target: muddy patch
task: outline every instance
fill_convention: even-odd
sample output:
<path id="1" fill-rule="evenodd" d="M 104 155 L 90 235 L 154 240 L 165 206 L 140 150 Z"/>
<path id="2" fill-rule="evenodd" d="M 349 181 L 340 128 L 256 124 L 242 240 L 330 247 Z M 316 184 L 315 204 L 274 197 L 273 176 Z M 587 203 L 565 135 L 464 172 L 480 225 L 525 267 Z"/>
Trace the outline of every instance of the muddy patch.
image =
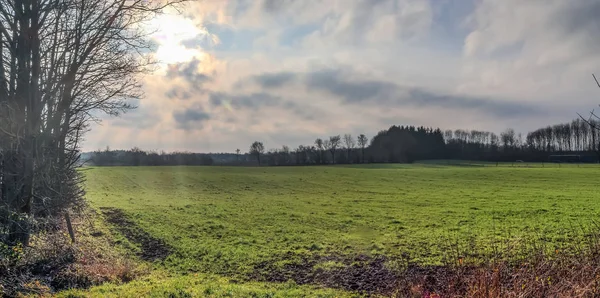
<path id="1" fill-rule="evenodd" d="M 283 282 L 291 280 L 299 284 L 316 284 L 332 288 L 337 288 L 369 294 L 391 294 L 398 286 L 398 281 L 400 277 L 397 273 L 385 266 L 387 260 L 384 256 L 375 257 L 371 257 L 360 255 L 355 257 L 339 256 L 329 256 L 317 257 L 301 256 L 294 261 L 281 265 L 277 265 L 278 262 L 264 262 L 256 264 L 252 278 L 255 280 L 260 280 L 272 282 Z"/>
<path id="2" fill-rule="evenodd" d="M 100 208 L 107 222 L 114 226 L 114 228 L 118 231 L 131 242 L 139 245 L 141 251 L 137 254 L 141 259 L 147 261 L 157 261 L 164 260 L 171 253 L 172 248 L 166 244 L 163 240 L 155 238 L 139 227 L 137 224 L 130 220 L 122 210 L 114 208 Z"/>
<path id="3" fill-rule="evenodd" d="M 249 279 L 270 282 L 285 282 L 291 280 L 298 284 L 308 284 L 319 285 L 330 288 L 335 288 L 371 295 L 377 294 L 387 296 L 409 297 L 414 295 L 416 284 L 420 293 L 437 293 L 442 292 L 449 287 L 464 290 L 465 285 L 458 283 L 454 277 L 458 272 L 453 268 L 445 266 L 425 266 L 411 265 L 405 266 L 401 269 L 392 269 L 389 265 L 392 260 L 383 255 L 377 256 L 358 255 L 354 256 L 331 255 L 325 256 L 301 256 L 293 254 L 283 256 L 277 260 L 264 261 L 256 264 Z"/>

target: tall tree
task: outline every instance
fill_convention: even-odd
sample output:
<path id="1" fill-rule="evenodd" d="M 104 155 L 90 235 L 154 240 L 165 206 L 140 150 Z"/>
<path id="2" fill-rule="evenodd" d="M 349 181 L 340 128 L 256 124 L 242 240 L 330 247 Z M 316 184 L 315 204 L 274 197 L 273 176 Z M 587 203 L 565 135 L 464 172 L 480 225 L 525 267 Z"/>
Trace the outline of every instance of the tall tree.
<path id="1" fill-rule="evenodd" d="M 261 158 L 260 160 L 261 154 L 263 154 L 265 149 L 263 143 L 258 141 L 256 141 L 251 144 L 249 152 L 250 152 L 250 154 L 255 156 L 257 160 L 259 167 L 261 164 Z"/>
<path id="2" fill-rule="evenodd" d="M 368 140 L 368 139 L 364 134 L 360 134 L 357 138 L 357 140 L 358 144 L 361 149 L 361 162 L 364 163 L 365 161 L 365 150 Z"/>
<path id="3" fill-rule="evenodd" d="M 324 147 L 324 142 L 321 138 L 317 138 L 314 143 L 318 152 L 319 163 L 322 164 L 323 162 L 323 153 L 325 146 Z"/>
<path id="4" fill-rule="evenodd" d="M 347 162 L 350 163 L 352 162 L 351 154 L 356 144 L 351 134 L 345 134 L 343 138 L 345 147 L 347 152 Z"/>

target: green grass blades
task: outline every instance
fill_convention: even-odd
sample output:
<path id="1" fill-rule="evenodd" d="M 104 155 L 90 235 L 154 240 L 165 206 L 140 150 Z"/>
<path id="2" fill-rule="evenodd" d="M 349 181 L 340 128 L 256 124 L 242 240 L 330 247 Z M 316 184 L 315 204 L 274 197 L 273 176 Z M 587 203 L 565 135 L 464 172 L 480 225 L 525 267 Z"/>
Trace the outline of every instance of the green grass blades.
<path id="1" fill-rule="evenodd" d="M 356 297 L 349 293 L 328 289 L 320 289 L 308 286 L 300 286 L 293 283 L 258 283 L 254 282 L 241 284 L 231 280 L 219 277 L 199 274 L 172 277 L 155 275 L 123 285 L 107 284 L 86 290 L 72 290 L 59 293 L 57 297 L 67 298 L 82 297 L 107 297 L 124 298 L 129 297 L 133 298 L 144 297 L 177 297 L 181 298 L 194 297 L 249 297 L 264 298 L 287 297 L 320 297 L 324 298 L 347 297 Z"/>
<path id="2" fill-rule="evenodd" d="M 200 272 L 247 277 L 256 273 L 257 264 L 268 261 L 281 268 L 292 262 L 302 263 L 303 258 L 321 256 L 385 255 L 393 259 L 406 259 L 422 264 L 438 264 L 449 258 L 490 256 L 507 252 L 504 248 L 537 239 L 546 245 L 548 250 L 561 249 L 579 242 L 586 233 L 579 227 L 589 225 L 597 216 L 600 209 L 600 195 L 595 184 L 600 171 L 598 166 L 527 166 L 513 167 L 508 164 L 452 165 L 443 162 L 409 165 L 389 165 L 249 168 L 239 167 L 144 167 L 88 168 L 84 169 L 88 197 L 94 207 L 108 207 L 120 209 L 143 230 L 171 246 L 173 252 L 163 261 L 155 265 L 176 273 Z"/>

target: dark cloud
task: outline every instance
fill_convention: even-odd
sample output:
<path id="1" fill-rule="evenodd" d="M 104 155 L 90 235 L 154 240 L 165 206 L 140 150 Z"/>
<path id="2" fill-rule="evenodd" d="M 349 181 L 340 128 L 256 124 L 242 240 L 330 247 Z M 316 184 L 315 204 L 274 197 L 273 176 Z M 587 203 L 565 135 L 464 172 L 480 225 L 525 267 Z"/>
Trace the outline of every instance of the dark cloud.
<path id="1" fill-rule="evenodd" d="M 484 113 L 502 117 L 508 117 L 538 114 L 544 112 L 538 108 L 525 104 L 514 102 L 466 96 L 438 94 L 423 88 L 406 88 L 390 82 L 365 79 L 347 79 L 343 76 L 346 71 L 330 70 L 321 70 L 306 74 L 306 82 L 308 90 L 319 90 L 328 92 L 341 98 L 345 103 L 380 104 L 399 106 L 440 107 L 454 109 L 461 109 L 478 110 Z"/>
<path id="2" fill-rule="evenodd" d="M 228 104 L 233 108 L 239 110 L 244 110 L 260 111 L 261 108 L 270 107 L 277 107 L 297 115 L 306 120 L 311 121 L 322 115 L 321 111 L 307 105 L 302 105 L 292 101 L 284 100 L 280 97 L 263 92 L 259 93 L 254 93 L 247 95 L 234 95 L 221 92 L 210 93 L 209 99 L 211 106 L 218 107 Z"/>
<path id="3" fill-rule="evenodd" d="M 400 103 L 407 103 L 415 106 L 424 107 L 439 107 L 457 109 L 478 110 L 484 113 L 504 118 L 510 118 L 518 116 L 525 116 L 545 113 L 544 110 L 530 105 L 514 102 L 495 100 L 465 96 L 447 95 L 436 94 L 430 91 L 419 89 L 412 89 L 408 91 L 408 96 L 399 100 Z"/>
<path id="4" fill-rule="evenodd" d="M 280 72 L 278 73 L 269 73 L 258 75 L 253 77 L 253 81 L 257 84 L 263 88 L 267 89 L 278 88 L 286 84 L 291 82 L 296 79 L 297 75 L 293 73 L 289 72 Z"/>
<path id="5" fill-rule="evenodd" d="M 212 77 L 206 74 L 199 72 L 198 67 L 201 61 L 194 59 L 188 62 L 174 64 L 169 66 L 166 76 L 171 79 L 176 78 L 183 78 L 187 84 L 180 86 L 175 86 L 166 91 L 164 95 L 168 98 L 173 99 L 181 99 L 186 100 L 191 98 L 193 94 L 204 94 L 206 91 L 203 85 L 208 82 L 213 81 Z"/>
<path id="6" fill-rule="evenodd" d="M 203 122 L 208 120 L 211 118 L 209 114 L 204 111 L 204 110 L 200 108 L 190 109 L 192 108 L 180 111 L 175 111 L 172 116 L 177 123 L 178 128 L 187 130 L 196 127 L 200 126 Z"/>
<path id="7" fill-rule="evenodd" d="M 371 80 L 347 80 L 342 77 L 342 72 L 337 70 L 322 70 L 306 74 L 306 82 L 308 90 L 318 90 L 325 91 L 343 98 L 345 101 L 353 103 L 359 102 L 378 97 L 388 97 L 392 95 L 396 88 L 394 84 L 386 82 Z"/>
<path id="8" fill-rule="evenodd" d="M 209 98 L 210 102 L 213 106 L 221 106 L 226 103 L 237 109 L 258 109 L 262 107 L 269 107 L 276 106 L 282 102 L 281 98 L 271 95 L 267 93 L 254 93 L 246 95 L 233 95 L 221 92 L 215 92 L 210 94 Z"/>
<path id="9" fill-rule="evenodd" d="M 442 94 L 423 88 L 407 88 L 388 81 L 367 79 L 353 71 L 348 69 L 323 69 L 303 74 L 297 74 L 285 72 L 254 76 L 249 79 L 257 82 L 264 89 L 270 89 L 275 86 L 283 87 L 294 82 L 297 78 L 304 77 L 304 82 L 308 91 L 321 91 L 338 97 L 346 104 L 364 104 L 383 105 L 399 107 L 408 106 L 457 109 L 462 110 L 475 110 L 479 112 L 499 117 L 509 118 L 513 117 L 540 114 L 544 113 L 545 109 L 527 104 L 503 100 L 469 96 Z M 228 96 L 227 100 L 236 107 L 254 108 L 267 105 L 277 105 L 280 99 L 264 93 L 256 93 L 249 95 Z M 293 110 L 307 118 L 314 118 L 313 113 L 303 111 L 299 105 L 289 103 L 279 105 Z M 224 94 L 211 94 L 211 101 L 215 102 L 220 101 Z"/>
<path id="10" fill-rule="evenodd" d="M 194 59 L 189 62 L 179 63 L 170 66 L 166 76 L 169 78 L 175 78 L 180 77 L 185 79 L 190 85 L 193 89 L 201 90 L 204 83 L 212 81 L 211 77 L 198 71 L 198 67 L 201 61 Z"/>

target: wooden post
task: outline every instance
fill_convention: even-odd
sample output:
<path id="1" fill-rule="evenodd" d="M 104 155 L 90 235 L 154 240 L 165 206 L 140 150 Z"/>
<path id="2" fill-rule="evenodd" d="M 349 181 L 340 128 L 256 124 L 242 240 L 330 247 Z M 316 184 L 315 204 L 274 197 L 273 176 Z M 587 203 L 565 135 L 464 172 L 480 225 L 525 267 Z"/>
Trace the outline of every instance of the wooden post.
<path id="1" fill-rule="evenodd" d="M 73 244 L 74 242 L 75 244 L 75 237 L 70 218 L 68 211 L 66 212 L 65 213 L 65 218 L 69 234 Z"/>

